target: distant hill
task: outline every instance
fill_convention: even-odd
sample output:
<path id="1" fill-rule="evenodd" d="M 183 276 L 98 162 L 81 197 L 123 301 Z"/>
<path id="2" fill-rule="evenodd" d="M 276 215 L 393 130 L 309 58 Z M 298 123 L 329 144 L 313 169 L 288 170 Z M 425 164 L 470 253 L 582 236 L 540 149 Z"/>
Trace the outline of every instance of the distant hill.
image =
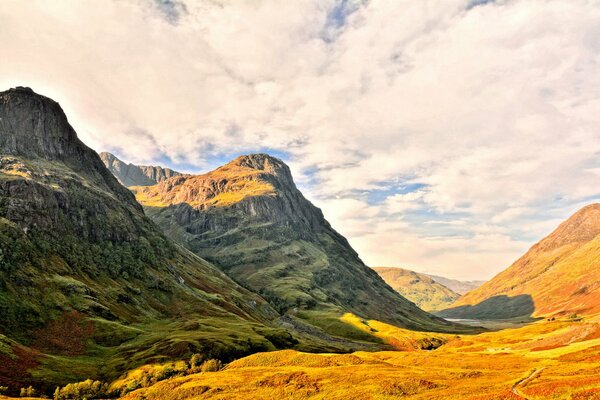
<path id="1" fill-rule="evenodd" d="M 171 237 L 175 238 L 197 254 L 218 266 L 235 280 L 264 297 L 292 323 L 310 323 L 332 335 L 371 340 L 363 332 L 359 332 L 340 321 L 341 315 L 350 312 L 366 319 L 374 319 L 411 329 L 436 331 L 462 329 L 422 311 L 391 288 L 370 268 L 363 263 L 344 237 L 334 230 L 325 219 L 320 209 L 311 204 L 296 187 L 288 166 L 277 158 L 264 154 L 243 155 L 215 170 L 202 175 L 173 177 L 154 186 L 131 188 L 149 216 Z"/>
<path id="2" fill-rule="evenodd" d="M 600 204 L 591 204 L 581 209 L 563 223 L 552 233 L 534 246 L 511 266 L 488 282 L 463 296 L 449 309 L 442 311 L 440 315 L 451 318 L 507 318 L 525 316 L 569 315 L 573 314 L 588 315 L 600 312 Z"/>
<path id="3" fill-rule="evenodd" d="M 104 164 L 119 181 L 122 184 L 127 187 L 134 186 L 145 186 L 154 185 L 166 179 L 176 176 L 183 175 L 176 171 L 158 166 L 139 166 L 132 164 L 128 164 L 122 161 L 112 154 L 107 152 L 102 152 L 99 155 Z"/>
<path id="4" fill-rule="evenodd" d="M 429 276 L 401 268 L 389 267 L 373 267 L 374 270 L 395 290 L 403 296 L 414 303 L 422 309 L 426 311 L 432 311 L 441 310 L 451 305 L 460 295 L 452 290 L 437 282 Z"/>
<path id="5" fill-rule="evenodd" d="M 435 275 L 423 274 L 428 276 L 437 282 L 448 288 L 458 294 L 461 295 L 465 294 L 470 291 L 475 289 L 483 284 L 487 281 L 479 280 L 461 281 L 459 280 L 451 279 Z"/>

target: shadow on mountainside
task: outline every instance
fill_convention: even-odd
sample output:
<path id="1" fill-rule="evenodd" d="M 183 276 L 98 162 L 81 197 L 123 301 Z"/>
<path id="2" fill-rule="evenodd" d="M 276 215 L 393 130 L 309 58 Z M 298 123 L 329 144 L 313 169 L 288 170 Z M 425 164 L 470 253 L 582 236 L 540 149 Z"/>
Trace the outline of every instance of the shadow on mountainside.
<path id="1" fill-rule="evenodd" d="M 445 309 L 434 314 L 447 319 L 464 319 L 487 320 L 499 320 L 519 318 L 529 319 L 533 320 L 532 315 L 535 310 L 535 306 L 532 297 L 526 294 L 511 297 L 506 295 L 501 295 L 492 297 L 474 305 L 466 305 Z"/>

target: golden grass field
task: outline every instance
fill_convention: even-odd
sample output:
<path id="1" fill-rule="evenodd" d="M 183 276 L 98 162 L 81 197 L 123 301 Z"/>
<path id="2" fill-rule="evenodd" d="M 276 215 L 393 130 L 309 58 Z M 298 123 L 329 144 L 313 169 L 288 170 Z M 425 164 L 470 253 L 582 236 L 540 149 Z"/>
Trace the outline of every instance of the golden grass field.
<path id="1" fill-rule="evenodd" d="M 121 398 L 128 400 L 241 399 L 353 399 L 456 399 L 473 400 L 496 399 L 566 399 L 581 400 L 600 399 L 600 318 L 592 317 L 582 320 L 542 320 L 522 327 L 473 335 L 428 334 L 404 330 L 375 321 L 365 321 L 347 313 L 343 321 L 372 332 L 399 350 L 395 351 L 373 352 L 357 352 L 350 354 L 312 354 L 289 350 L 259 353 L 232 362 L 217 372 L 202 372 L 160 381 L 152 386 L 132 391 Z M 111 384 L 113 389 L 120 390 L 149 372 L 166 367 L 163 365 L 145 365 L 130 372 Z M 424 340 L 445 343 L 440 347 L 432 351 L 414 350 L 414 343 Z M 183 362 L 169 364 L 175 368 L 182 368 Z"/>
<path id="2" fill-rule="evenodd" d="M 401 398 L 422 399 L 600 399 L 600 324 L 597 319 L 591 318 L 584 321 L 541 321 L 519 328 L 468 336 L 433 335 L 446 341 L 442 347 L 432 351 L 414 351 L 358 352 L 346 355 L 301 353 L 291 350 L 255 354 L 231 363 L 221 371 L 201 373 L 159 382 L 153 386 L 130 393 L 123 398 L 130 400 L 223 399 L 389 399 Z M 347 315 L 343 317 L 369 329 L 374 328 L 384 340 L 407 350 L 409 340 L 421 340 L 425 334 L 407 331 L 369 320 L 367 325 L 355 317 Z M 122 385 L 128 383 L 126 378 L 113 384 Z"/>

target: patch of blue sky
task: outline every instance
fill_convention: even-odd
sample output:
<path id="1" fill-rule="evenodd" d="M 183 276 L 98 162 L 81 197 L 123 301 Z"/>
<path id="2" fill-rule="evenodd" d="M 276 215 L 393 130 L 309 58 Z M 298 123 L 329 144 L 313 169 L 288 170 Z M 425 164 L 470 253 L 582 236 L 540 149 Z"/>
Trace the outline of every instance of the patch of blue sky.
<path id="1" fill-rule="evenodd" d="M 161 166 L 188 173 L 202 173 L 210 171 L 227 163 L 242 155 L 257 153 L 264 153 L 278 158 L 286 162 L 289 158 L 289 154 L 283 151 L 264 147 L 254 149 L 250 149 L 246 151 L 226 152 L 214 152 L 209 150 L 204 154 L 202 155 L 203 161 L 202 165 L 184 162 L 179 162 L 173 161 L 170 157 L 163 155 L 157 158 L 155 163 Z"/>
<path id="2" fill-rule="evenodd" d="M 327 14 L 326 20 L 320 37 L 326 42 L 330 42 L 334 41 L 337 34 L 343 27 L 346 24 L 348 16 L 357 10 L 366 1 L 362 0 L 337 0 Z"/>
<path id="3" fill-rule="evenodd" d="M 469 0 L 466 8 L 469 9 L 479 6 L 486 5 L 486 4 L 495 2 L 497 0 Z"/>
<path id="4" fill-rule="evenodd" d="M 399 194 L 406 194 L 410 193 L 415 192 L 426 187 L 426 185 L 421 183 L 400 183 L 396 181 L 388 181 L 377 184 L 380 188 L 371 190 L 367 192 L 366 196 L 368 204 L 379 204 L 385 201 L 388 197 Z"/>

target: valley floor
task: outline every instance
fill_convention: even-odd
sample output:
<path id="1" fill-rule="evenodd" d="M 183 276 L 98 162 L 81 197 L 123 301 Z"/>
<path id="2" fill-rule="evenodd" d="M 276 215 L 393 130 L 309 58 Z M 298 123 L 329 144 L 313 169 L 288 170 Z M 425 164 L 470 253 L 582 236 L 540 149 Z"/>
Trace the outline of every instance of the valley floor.
<path id="1" fill-rule="evenodd" d="M 422 399 L 456 399 L 473 400 L 496 399 L 600 399 L 600 319 L 591 318 L 583 321 L 539 321 L 522 327 L 474 335 L 444 335 L 445 344 L 435 350 L 360 352 L 349 354 L 310 354 L 289 350 L 255 354 L 233 362 L 220 371 L 199 373 L 165 380 L 146 388 L 141 388 L 124 395 L 125 400 L 239 399 L 394 399 L 399 398 Z M 376 326 L 375 330 L 389 343 L 406 344 L 409 331 L 379 325 L 373 321 L 361 321 L 366 326 Z M 116 387 L 130 385 L 135 374 L 133 370 L 129 375 L 114 383 Z"/>
<path id="2" fill-rule="evenodd" d="M 209 399 L 392 399 L 396 398 L 431 399 L 600 399 L 600 324 L 592 320 L 582 322 L 560 321 L 541 321 L 524 327 L 470 336 L 453 337 L 442 347 L 433 351 L 359 352 L 348 355 L 310 354 L 288 351 L 256 354 L 234 362 L 221 371 L 197 374 L 161 382 L 151 387 L 133 392 L 126 396 L 127 400 L 180 399 L 196 398 Z"/>

